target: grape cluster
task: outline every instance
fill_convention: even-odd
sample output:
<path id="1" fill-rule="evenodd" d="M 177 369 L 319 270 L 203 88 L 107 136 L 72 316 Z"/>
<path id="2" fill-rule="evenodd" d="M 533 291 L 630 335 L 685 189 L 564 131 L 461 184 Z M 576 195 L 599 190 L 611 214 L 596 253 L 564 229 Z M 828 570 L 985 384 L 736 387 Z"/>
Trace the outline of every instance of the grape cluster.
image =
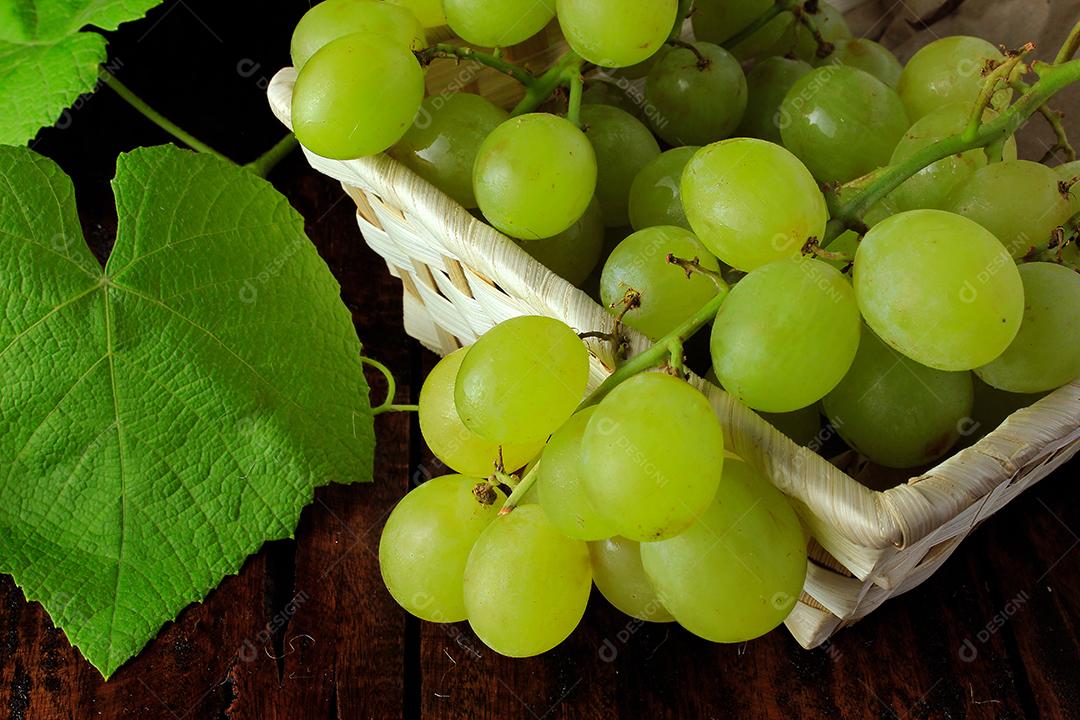
<path id="1" fill-rule="evenodd" d="M 487 645 L 512 657 L 538 654 L 562 642 L 581 618 L 592 584 L 615 606 L 637 619 L 679 624 L 710 641 L 735 642 L 758 636 L 781 623 L 799 598 L 806 568 L 806 537 L 791 506 L 769 481 L 725 449 L 722 429 L 706 398 L 686 380 L 681 343 L 710 323 L 708 377 L 795 441 L 820 449 L 823 417 L 848 446 L 877 464 L 901 468 L 927 466 L 1018 408 L 1080 376 L 1080 253 L 1079 162 L 1054 167 L 1018 158 L 1013 132 L 1046 103 L 1065 69 L 1080 79 L 1075 63 L 1027 64 L 1028 48 L 1009 53 L 973 36 L 939 38 L 904 64 L 877 42 L 854 38 L 838 10 L 818 0 L 694 0 L 629 0 L 324 0 L 303 16 L 293 38 L 295 132 L 310 151 L 340 160 L 387 152 L 558 274 L 600 300 L 615 317 L 611 353 L 622 361 L 624 327 L 656 341 L 648 364 L 629 360 L 588 399 L 589 352 L 575 329 L 542 316 L 510 319 L 438 364 L 420 392 L 420 426 L 431 450 L 453 473 L 414 488 L 389 517 L 379 550 L 386 587 L 406 610 L 437 623 L 467 620 Z M 442 59 L 482 62 L 522 82 L 525 96 L 510 112 L 473 93 L 425 94 L 425 70 Z M 521 43 L 556 21 L 571 51 L 537 75 L 483 49 Z M 431 28 L 458 41 L 430 44 Z"/>

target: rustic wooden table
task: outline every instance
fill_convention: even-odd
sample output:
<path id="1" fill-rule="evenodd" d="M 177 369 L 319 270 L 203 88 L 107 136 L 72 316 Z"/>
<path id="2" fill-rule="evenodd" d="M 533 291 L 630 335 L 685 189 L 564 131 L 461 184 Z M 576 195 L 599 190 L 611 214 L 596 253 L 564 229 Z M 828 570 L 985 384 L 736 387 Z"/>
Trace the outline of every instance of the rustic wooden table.
<path id="1" fill-rule="evenodd" d="M 856 718 L 1080 718 L 1080 503 L 1076 503 L 1076 461 L 1040 485 L 973 535 L 934 578 L 816 651 L 804 651 L 782 630 L 744 646 L 712 646 L 673 626 L 638 626 L 594 597 L 580 629 L 558 650 L 530 660 L 506 660 L 483 648 L 465 625 L 437 626 L 406 617 L 382 587 L 375 553 L 381 526 L 393 503 L 418 479 L 437 471 L 410 416 L 380 417 L 375 483 L 324 488 L 303 515 L 294 540 L 269 544 L 200 604 L 193 605 L 107 683 L 75 652 L 37 604 L 27 604 L 9 576 L 0 577 L 0 712 L 15 720 L 75 718 L 205 719 L 396 718 Z M 224 2 L 174 0 L 112 36 L 111 55 L 122 79 L 195 135 L 245 161 L 281 134 L 265 105 L 264 81 L 287 60 L 288 33 L 307 3 L 277 2 L 243 8 Z M 350 204 L 331 182 L 313 174 L 295 154 L 271 178 L 308 220 L 308 233 L 338 278 L 368 353 L 386 362 L 401 379 L 398 399 L 415 398 L 422 376 L 436 360 L 405 335 L 400 326 L 400 287 L 359 239 Z M 67 129 L 46 131 L 36 146 L 75 177 L 85 231 L 99 254 L 107 253 L 116 222 L 108 182 L 118 152 L 166 139 L 105 89 L 71 112 Z"/>

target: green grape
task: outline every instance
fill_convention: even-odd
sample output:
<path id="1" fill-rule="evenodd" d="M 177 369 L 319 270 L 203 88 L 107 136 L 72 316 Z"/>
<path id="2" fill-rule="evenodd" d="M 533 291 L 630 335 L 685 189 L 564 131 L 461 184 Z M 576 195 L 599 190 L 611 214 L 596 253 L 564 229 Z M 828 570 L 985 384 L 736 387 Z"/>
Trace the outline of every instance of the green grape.
<path id="1" fill-rule="evenodd" d="M 385 0 L 388 2 L 409 9 L 425 28 L 433 28 L 446 26 L 446 18 L 444 13 L 442 0 Z"/>
<path id="2" fill-rule="evenodd" d="M 456 34 L 470 44 L 488 47 L 507 47 L 523 42 L 541 31 L 555 16 L 554 0 L 442 0 L 447 23 Z"/>
<path id="3" fill-rule="evenodd" d="M 697 258 L 702 266 L 719 273 L 719 263 L 691 232 L 675 226 L 658 226 L 639 231 L 626 238 L 613 250 L 605 263 L 601 278 L 601 296 L 603 304 L 616 316 L 624 311 L 621 301 L 631 288 L 640 294 L 640 305 L 624 313 L 623 322 L 655 340 L 669 334 L 717 295 L 717 286 L 709 277 L 695 272 L 689 279 L 683 269 L 666 261 L 669 254 L 688 260 Z"/>
<path id="4" fill-rule="evenodd" d="M 691 146 L 672 149 L 662 153 L 639 171 L 630 188 L 629 201 L 629 211 L 630 223 L 635 230 L 642 230 L 651 227 L 670 225 L 690 229 L 681 200 L 681 179 L 684 169 L 699 147 Z"/>
<path id="5" fill-rule="evenodd" d="M 779 109 L 791 87 L 801 78 L 813 70 L 809 64 L 800 60 L 781 57 L 768 57 L 755 64 L 746 77 L 748 89 L 748 104 L 742 120 L 737 130 L 737 135 L 762 139 L 778 144 L 782 143 L 779 120 Z"/>
<path id="6" fill-rule="evenodd" d="M 467 618 L 463 589 L 463 579 L 467 559 L 475 541 L 499 513 L 499 505 L 485 506 L 472 495 L 477 479 L 454 475 L 431 479 L 409 492 L 397 505 L 388 517 L 379 542 L 379 563 L 384 584 L 397 602 L 410 613 L 425 620 L 442 623 L 459 622 Z"/>
<path id="7" fill-rule="evenodd" d="M 979 148 L 959 154 L 954 154 L 924 168 L 906 181 L 889 196 L 899 210 L 932 209 L 946 209 L 945 202 L 951 192 L 966 179 L 988 163 L 986 150 Z M 968 103 L 956 103 L 934 109 L 909 128 L 894 150 L 890 164 L 902 163 L 920 151 L 944 139 L 962 132 L 967 125 L 972 109 Z M 1016 138 L 1010 137 L 1003 148 L 1003 155 L 1006 160 L 1015 160 L 1017 156 Z M 988 109 L 983 120 L 991 120 L 997 114 Z"/>
<path id="8" fill-rule="evenodd" d="M 511 237 L 522 239 L 540 239 L 554 236 L 566 230 L 582 216 L 590 203 L 596 188 L 597 172 L 596 156 L 588 139 L 576 126 L 564 118 L 542 113 L 513 117 L 491 132 L 480 148 L 473 171 L 474 193 L 484 217 L 495 227 Z"/>
<path id="9" fill-rule="evenodd" d="M 896 92 L 866 72 L 852 67 L 837 65 L 829 65 L 815 70 L 796 81 L 782 103 L 778 119 L 784 145 L 806 165 L 818 180 L 831 183 L 846 182 L 862 176 L 888 163 L 894 148 L 909 126 L 904 106 Z"/>
<path id="10" fill-rule="evenodd" d="M 553 648 L 569 636 L 583 616 L 591 590 L 591 574 L 589 553 L 585 543 L 562 536 L 538 505 L 518 506 L 512 513 L 499 517 L 484 530 L 470 552 L 464 574 L 464 597 L 470 625 L 481 641 L 500 654 L 511 657 L 527 657 L 537 655 Z"/>
<path id="11" fill-rule="evenodd" d="M 602 79 L 590 79 L 586 84 L 582 97 L 582 106 L 593 105 L 604 105 L 618 108 L 636 117 L 640 115 L 640 105 L 631 95 L 628 88 L 624 88 L 614 82 Z"/>
<path id="12" fill-rule="evenodd" d="M 793 55 L 802 60 L 810 61 L 818 55 L 818 45 L 811 32 L 797 20 L 791 12 L 785 11 L 770 21 L 767 25 L 737 44 L 731 52 L 741 61 L 768 56 Z M 773 0 L 696 0 L 694 12 L 691 16 L 695 35 L 698 39 L 718 44 L 723 44 L 754 22 L 774 5 Z M 829 3 L 820 2 L 820 10 L 813 18 L 824 40 L 833 44 L 852 37 L 851 32 L 839 11 Z"/>
<path id="13" fill-rule="evenodd" d="M 759 413 L 760 416 L 776 429 L 800 446 L 807 446 L 820 440 L 822 427 L 821 420 L 821 407 L 816 403 L 798 410 L 786 413 Z"/>
<path id="14" fill-rule="evenodd" d="M 918 51 L 906 65 L 900 79 L 899 92 L 911 121 L 917 121 L 941 106 L 961 102 L 971 105 L 976 101 L 985 82 L 983 71 L 990 61 L 1001 63 L 1005 58 L 999 50 L 983 39 L 966 36 L 949 36 L 930 43 Z M 1001 90 L 994 95 L 992 106 L 999 110 L 1007 106 L 1012 96 L 1012 90 Z"/>
<path id="15" fill-rule="evenodd" d="M 1059 180 L 1068 186 L 1068 198 L 1070 210 L 1070 218 L 1080 212 L 1080 160 L 1064 164 L 1055 168 Z"/>
<path id="16" fill-rule="evenodd" d="M 480 436 L 497 443 L 528 443 L 545 439 L 568 419 L 582 399 L 588 378 L 589 357 L 586 347 L 573 330 L 560 321 L 541 316 L 523 316 L 504 321 L 485 333 L 468 351 L 458 370 L 455 387 L 455 406 L 464 425 Z"/>
<path id="17" fill-rule="evenodd" d="M 547 268 L 574 285 L 581 286 L 599 264 L 604 243 L 605 231 L 599 204 L 594 200 L 581 218 L 568 229 L 553 237 L 536 240 L 515 240 L 518 245 Z"/>
<path id="18" fill-rule="evenodd" d="M 1019 329 L 1024 307 L 1023 286 L 1015 264 L 1002 244 L 989 232 L 973 221 L 951 213 L 935 210 L 917 210 L 897 214 L 879 223 L 865 235 L 857 251 L 854 269 L 854 284 L 859 306 L 868 325 L 884 341 L 910 359 L 936 369 L 958 371 L 974 369 L 995 359 L 1009 346 Z"/>
<path id="19" fill-rule="evenodd" d="M 807 240 L 812 237 L 823 238 L 828 217 L 825 199 L 812 175 L 796 157 L 782 147 L 762 140 L 735 138 L 708 146 L 697 152 L 685 168 L 681 183 L 683 207 L 692 228 L 706 247 L 723 262 L 737 269 L 748 271 L 774 260 L 799 256 Z"/>
<path id="20" fill-rule="evenodd" d="M 842 65 L 856 68 L 868 73 L 890 88 L 898 88 L 903 67 L 893 53 L 881 44 L 864 38 L 839 41 L 830 55 L 818 64 L 823 65 Z"/>
<path id="21" fill-rule="evenodd" d="M 976 372 L 983 381 L 996 388 L 1010 392 L 1031 394 L 1055 389 L 1068 383 L 1080 376 L 1080 316 L 1076 313 L 1080 305 L 1080 274 L 1062 265 L 1040 262 L 1019 265 L 1025 296 L 1023 319 L 1016 337 L 1003 354 L 987 365 L 977 368 Z"/>
<path id="22" fill-rule="evenodd" d="M 601 67 L 620 68 L 635 65 L 646 60 L 660 50 L 673 28 L 677 16 L 678 0 L 557 0 L 557 14 L 562 31 L 570 47 L 587 61 Z"/>
<path id="23" fill-rule="evenodd" d="M 644 542 L 672 537 L 687 529 L 710 504 L 716 491 L 724 462 L 723 431 L 707 398 L 687 383 L 666 374 L 644 373 L 624 381 L 600 402 L 590 419 L 581 444 L 580 470 L 594 508 L 614 525 L 619 534 L 629 539 Z"/>
<path id="24" fill-rule="evenodd" d="M 399 141 L 411 126 L 425 94 L 424 74 L 416 58 L 408 48 L 386 37 L 364 33 L 357 33 L 336 39 L 322 48 L 309 59 L 298 75 L 292 96 L 292 119 L 296 138 L 309 150 L 327 158 L 343 160 L 378 154 Z"/>
<path id="25" fill-rule="evenodd" d="M 852 287 L 840 272 L 821 261 L 803 258 L 780 260 L 755 269 L 734 286 L 716 316 L 711 337 L 711 353 L 715 373 L 728 392 L 756 411 L 784 413 L 801 409 L 820 400 L 839 383 L 854 359 L 859 342 L 861 325 Z"/>
<path id="26" fill-rule="evenodd" d="M 747 88 L 746 79 L 737 60 L 723 48 L 709 43 L 699 42 L 693 45 L 697 53 L 682 47 L 669 50 L 648 74 L 645 97 L 656 110 L 649 118 L 654 132 L 671 145 L 702 145 L 729 137 L 741 121 L 747 105 Z"/>
<path id="27" fill-rule="evenodd" d="M 595 151 L 598 168 L 596 195 L 600 205 L 605 225 L 611 227 L 626 226 L 629 222 L 628 208 L 630 188 L 637 173 L 660 154 L 660 148 L 649 129 L 632 115 L 618 108 L 605 105 L 589 105 L 581 108 L 581 119 L 585 132 Z"/>
<path id="28" fill-rule="evenodd" d="M 390 154 L 466 208 L 474 208 L 478 205 L 473 191 L 472 172 L 480 146 L 490 133 L 509 118 L 509 114 L 483 97 L 468 93 L 452 93 L 425 98 L 412 126 L 402 139 L 390 150 Z"/>
<path id="29" fill-rule="evenodd" d="M 1011 160 L 992 164 L 981 168 L 959 184 L 945 200 L 943 209 L 956 213 L 975 221 L 994 234 L 1015 258 L 1022 258 L 1034 247 L 1044 245 L 1050 241 L 1053 231 L 1067 221 L 1071 215 L 1069 199 L 1061 193 L 1059 177 L 1054 170 L 1042 164 L 1024 160 Z"/>
<path id="30" fill-rule="evenodd" d="M 968 372 L 947 372 L 926 367 L 899 354 L 866 329 L 853 364 L 838 386 L 824 398 L 823 407 L 832 425 L 846 442 L 874 462 L 888 467 L 905 468 L 927 464 L 945 455 L 959 441 L 961 431 L 972 411 L 973 397 L 972 374 Z"/>
<path id="31" fill-rule="evenodd" d="M 585 479 L 578 468 L 582 437 L 595 408 L 586 408 L 573 416 L 553 435 L 544 451 L 538 470 L 537 486 L 539 503 L 554 526 L 563 534 L 574 539 L 590 541 L 608 538 L 615 534 L 613 526 L 593 508 L 585 489 Z"/>
<path id="32" fill-rule="evenodd" d="M 455 407 L 455 390 L 456 376 L 468 349 L 462 348 L 445 357 L 434 367 L 425 380 L 420 392 L 418 417 L 422 436 L 432 453 L 449 468 L 470 477 L 486 477 L 491 474 L 499 457 L 500 446 L 477 435 L 468 429 L 461 420 Z M 543 439 L 523 444 L 501 446 L 504 467 L 511 471 L 519 468 L 538 455 L 543 448 Z"/>
<path id="33" fill-rule="evenodd" d="M 369 33 L 382 36 L 408 50 L 420 50 L 427 47 L 424 28 L 413 14 L 407 9 L 375 0 L 323 0 L 306 12 L 295 27 L 291 42 L 291 58 L 294 65 L 299 71 L 314 53 L 335 39 L 358 32 Z"/>
<path id="34" fill-rule="evenodd" d="M 625 614 L 640 620 L 661 623 L 670 622 L 674 619 L 664 607 L 645 574 L 641 559 L 640 544 L 622 537 L 613 537 L 589 543 L 594 584 L 611 605 Z"/>
<path id="35" fill-rule="evenodd" d="M 673 538 L 639 546 L 644 569 L 662 602 L 678 623 L 691 632 L 710 641 L 730 643 L 749 640 L 765 634 L 783 622 L 800 597 L 807 569 L 806 540 L 800 523 L 788 500 L 765 478 L 741 461 L 728 459 L 716 497 L 698 521 L 685 532 Z"/>

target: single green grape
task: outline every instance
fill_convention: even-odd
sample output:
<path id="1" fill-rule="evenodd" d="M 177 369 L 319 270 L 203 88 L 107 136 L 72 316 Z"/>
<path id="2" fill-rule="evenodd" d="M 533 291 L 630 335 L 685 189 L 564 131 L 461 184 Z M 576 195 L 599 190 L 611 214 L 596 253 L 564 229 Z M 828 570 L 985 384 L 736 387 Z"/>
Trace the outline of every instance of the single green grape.
<path id="1" fill-rule="evenodd" d="M 1059 177 L 1054 170 L 1040 163 L 1021 160 L 1013 160 L 996 163 L 982 167 L 957 185 L 944 202 L 944 209 L 961 215 L 975 221 L 994 234 L 1015 258 L 1022 258 L 1034 247 L 1047 245 L 1055 229 L 1065 223 L 1071 215 L 1069 199 L 1061 193 Z"/>
<path id="2" fill-rule="evenodd" d="M 871 330 L 892 347 L 917 362 L 935 369 L 957 371 L 968 370 L 987 364 L 1002 354 L 1017 335 L 1023 313 L 1024 293 L 1020 275 L 1009 253 L 994 235 L 975 222 L 955 214 L 936 210 L 917 210 L 897 214 L 879 223 L 864 236 L 855 258 L 854 285 L 860 309 Z"/>
<path id="3" fill-rule="evenodd" d="M 443 358 L 431 371 L 425 380 L 420 392 L 418 417 L 422 436 L 432 453 L 449 468 L 471 477 L 488 477 L 493 471 L 500 456 L 500 446 L 479 436 L 467 428 L 458 415 L 455 404 L 455 385 L 458 372 L 468 349 L 462 348 Z M 539 455 L 544 446 L 543 439 L 527 443 L 502 445 L 501 449 L 504 468 L 509 471 L 516 470 Z"/>
<path id="4" fill-rule="evenodd" d="M 635 65 L 644 61 L 660 50 L 673 28 L 677 16 L 678 0 L 557 0 L 557 14 L 562 31 L 571 48 L 589 62 L 602 67 L 619 68 Z"/>
<path id="5" fill-rule="evenodd" d="M 784 145 L 805 164 L 820 182 L 848 182 L 887 164 L 895 147 L 909 126 L 904 106 L 896 92 L 869 74 L 854 67 L 830 65 L 815 70 L 796 81 L 782 103 L 778 119 Z"/>
<path id="6" fill-rule="evenodd" d="M 412 126 L 401 140 L 390 149 L 390 154 L 468 209 L 478 207 L 473 190 L 472 172 L 481 144 L 494 129 L 509 119 L 509 114 L 483 97 L 468 93 L 450 93 L 426 98 Z"/>
<path id="7" fill-rule="evenodd" d="M 496 652 L 509 657 L 527 657 L 540 654 L 555 647 L 571 634 L 583 616 L 591 590 L 591 571 L 589 554 L 586 543 L 561 535 L 538 505 L 525 505 L 491 522 L 474 544 L 464 570 L 464 597 L 470 625 L 480 640 Z"/>
<path id="8" fill-rule="evenodd" d="M 553 237 L 536 240 L 515 240 L 518 245 L 547 268 L 572 284 L 578 286 L 582 285 L 599 265 L 605 237 L 605 229 L 599 204 L 594 200 L 579 220 L 566 230 Z"/>
<path id="9" fill-rule="evenodd" d="M 733 133 L 741 121 L 747 105 L 747 82 L 738 61 L 722 47 L 698 41 L 692 45 L 698 53 L 682 47 L 669 50 L 649 72 L 645 92 L 646 99 L 656 110 L 649 118 L 654 131 L 670 145 L 702 145 L 726 138 Z"/>
<path id="10" fill-rule="evenodd" d="M 447 23 L 454 32 L 468 43 L 486 47 L 506 47 L 518 44 L 537 34 L 555 17 L 555 0 L 442 0 Z"/>
<path id="11" fill-rule="evenodd" d="M 983 381 L 996 388 L 1010 392 L 1030 394 L 1052 390 L 1064 385 L 1080 376 L 1080 317 L 1076 314 L 1080 303 L 1080 274 L 1069 268 L 1055 263 L 1036 262 L 1019 265 L 1019 272 L 1025 292 L 1025 307 L 1019 333 L 1003 354 L 987 365 L 977 368 L 976 372 Z"/>
<path id="12" fill-rule="evenodd" d="M 1068 195 L 1068 199 L 1070 210 L 1070 218 L 1080 212 L 1080 160 L 1061 165 L 1055 168 L 1059 180 L 1067 185 Z"/>
<path id="13" fill-rule="evenodd" d="M 292 119 L 296 138 L 309 150 L 327 158 L 343 160 L 377 154 L 396 144 L 411 126 L 425 94 L 424 74 L 416 58 L 408 48 L 387 37 L 365 33 L 356 33 L 333 40 L 315 53 L 298 74 L 292 97 Z"/>
<path id="14" fill-rule="evenodd" d="M 983 73 L 989 62 L 1000 64 L 1005 58 L 997 48 L 983 39 L 967 36 L 949 36 L 930 43 L 919 50 L 908 62 L 901 75 L 898 91 L 911 121 L 917 121 L 941 106 L 960 102 L 972 105 L 979 96 L 985 81 Z M 991 106 L 999 110 L 1007 106 L 1012 96 L 1012 90 L 1001 90 L 994 95 Z"/>
<path id="15" fill-rule="evenodd" d="M 322 0 L 305 13 L 294 29 L 290 51 L 293 64 L 299 71 L 314 53 L 332 41 L 350 34 L 362 32 L 383 36 L 407 50 L 420 50 L 428 47 L 424 29 L 412 12 L 396 5 L 373 0 Z"/>
<path id="16" fill-rule="evenodd" d="M 442 0 L 385 0 L 388 2 L 409 9 L 425 28 L 435 28 L 447 25 Z"/>
<path id="17" fill-rule="evenodd" d="M 818 56 L 818 44 L 811 32 L 788 11 L 784 11 L 759 30 L 737 44 L 731 51 L 741 61 L 770 56 L 793 56 L 808 62 Z M 723 45 L 755 21 L 773 5 L 773 0 L 697 0 L 691 18 L 697 39 Z M 841 13 L 827 2 L 820 2 L 818 13 L 812 16 L 824 41 L 833 44 L 853 37 Z"/>
<path id="18" fill-rule="evenodd" d="M 798 410 L 819 401 L 838 384 L 851 365 L 859 344 L 861 325 L 852 287 L 838 270 L 818 260 L 802 258 L 776 261 L 752 271 L 734 286 L 716 316 L 711 337 L 711 352 L 714 371 L 725 389 L 748 406 L 758 411 L 782 413 Z"/>
<path id="19" fill-rule="evenodd" d="M 705 396 L 685 382 L 666 374 L 644 373 L 624 381 L 600 402 L 590 419 L 581 444 L 580 470 L 593 507 L 614 525 L 619 535 L 641 543 L 675 536 L 690 527 L 713 499 L 724 463 L 724 437 L 719 421 Z"/>
<path id="20" fill-rule="evenodd" d="M 740 270 L 748 271 L 774 260 L 799 256 L 807 240 L 812 237 L 823 238 L 828 217 L 826 203 L 816 180 L 803 164 L 791 153 L 778 145 L 757 139 L 735 138 L 708 146 L 698 151 L 687 165 L 681 183 L 683 206 L 691 226 L 701 241 L 723 262 Z"/>
<path id="21" fill-rule="evenodd" d="M 951 155 L 924 168 L 906 181 L 889 196 L 899 210 L 932 209 L 946 209 L 945 201 L 954 189 L 978 170 L 988 164 L 986 151 L 982 147 L 962 153 Z M 898 143 L 893 153 L 890 164 L 902 163 L 920 151 L 944 139 L 960 133 L 967 125 L 972 109 L 968 103 L 956 103 L 935 108 L 912 125 Z M 1010 137 L 1003 147 L 1003 157 L 1007 160 L 1015 160 L 1017 156 L 1017 145 L 1014 137 Z M 988 109 L 984 116 L 984 121 L 992 120 L 996 113 Z"/>
<path id="22" fill-rule="evenodd" d="M 632 227 L 637 231 L 651 227 L 668 225 L 691 229 L 681 202 L 681 178 L 686 165 L 700 148 L 695 146 L 689 146 L 672 149 L 662 153 L 639 171 L 630 188 L 629 203 L 629 216 Z"/>
<path id="23" fill-rule="evenodd" d="M 667 261 L 668 254 L 687 260 L 697 258 L 703 267 L 718 273 L 720 268 L 717 261 L 691 232 L 675 226 L 658 226 L 639 231 L 626 238 L 613 250 L 605 263 L 601 278 L 601 296 L 603 305 L 616 315 L 623 313 L 621 301 L 630 289 L 640 293 L 640 305 L 623 314 L 623 322 L 655 340 L 667 335 L 709 302 L 718 292 L 716 284 L 709 277 L 696 273 L 688 278 L 684 269 Z"/>
<path id="24" fill-rule="evenodd" d="M 640 543 L 617 536 L 589 543 L 594 584 L 611 605 L 625 614 L 637 619 L 660 623 L 670 622 L 675 620 L 665 608 L 646 575 L 641 560 Z"/>
<path id="25" fill-rule="evenodd" d="M 972 373 L 968 372 L 947 372 L 926 367 L 896 352 L 867 329 L 863 334 L 854 363 L 839 385 L 824 398 L 823 407 L 832 425 L 847 443 L 874 462 L 888 467 L 903 468 L 925 465 L 944 456 L 960 439 L 965 420 L 971 416 L 973 401 Z"/>
<path id="26" fill-rule="evenodd" d="M 737 130 L 737 135 L 762 139 L 778 144 L 782 143 L 779 118 L 780 107 L 791 88 L 798 80 L 812 71 L 812 66 L 801 60 L 775 56 L 766 58 L 755 64 L 746 77 L 748 89 L 748 103 L 742 120 Z"/>
<path id="27" fill-rule="evenodd" d="M 598 173 L 595 153 L 587 137 L 575 126 L 564 118 L 537 112 L 512 118 L 491 132 L 480 148 L 473 171 L 474 193 L 483 215 L 493 226 L 511 237 L 530 240 L 551 237 L 565 231 L 583 215 L 593 197 Z"/>
<path id="28" fill-rule="evenodd" d="M 456 376 L 455 403 L 459 415 L 465 426 L 482 437 L 499 444 L 528 443 L 545 439 L 568 419 L 582 399 L 588 378 L 588 350 L 574 331 L 559 320 L 539 316 L 523 316 L 504 321 L 487 332 L 468 350 Z"/>
<path id="29" fill-rule="evenodd" d="M 488 525 L 497 517 L 499 505 L 482 505 L 472 494 L 478 480 L 458 475 L 451 475 L 431 479 L 409 492 L 397 505 L 388 517 L 379 542 L 379 564 L 384 584 L 399 605 L 415 616 L 433 622 L 445 623 L 462 621 L 467 617 L 463 589 L 463 579 L 467 559 L 474 543 Z"/>
<path id="30" fill-rule="evenodd" d="M 586 479 L 580 474 L 579 463 L 582 437 L 595 408 L 586 408 L 575 414 L 553 435 L 544 451 L 537 471 L 538 477 L 536 482 L 539 502 L 554 526 L 563 534 L 574 539 L 591 541 L 610 537 L 616 533 L 611 523 L 594 509 L 585 490 Z"/>
<path id="31" fill-rule="evenodd" d="M 658 596 L 678 623 L 691 632 L 713 642 L 735 643 L 764 635 L 784 621 L 800 598 L 807 569 L 806 541 L 800 522 L 789 502 L 769 481 L 741 461 L 727 459 L 715 500 L 695 524 L 677 537 L 640 545 L 642 565 Z"/>
<path id="32" fill-rule="evenodd" d="M 618 108 L 605 105 L 589 105 L 581 107 L 581 119 L 584 131 L 595 151 L 598 168 L 596 196 L 601 208 L 604 224 L 609 227 L 621 227 L 629 224 L 629 214 L 628 209 L 630 188 L 638 172 L 651 161 L 660 155 L 659 145 L 648 128 L 632 115 Z"/>
<path id="33" fill-rule="evenodd" d="M 868 73 L 890 88 L 898 89 L 903 67 L 894 54 L 881 44 L 865 38 L 838 41 L 834 50 L 827 58 L 817 63 L 821 65 L 842 65 L 856 68 Z"/>

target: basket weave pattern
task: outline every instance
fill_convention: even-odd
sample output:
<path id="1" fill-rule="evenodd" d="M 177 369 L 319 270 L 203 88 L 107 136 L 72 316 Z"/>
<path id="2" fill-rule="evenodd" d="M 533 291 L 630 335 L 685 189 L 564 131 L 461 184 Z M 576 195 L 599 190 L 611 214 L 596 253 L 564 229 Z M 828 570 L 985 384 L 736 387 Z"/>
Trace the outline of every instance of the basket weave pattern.
<path id="1" fill-rule="evenodd" d="M 962 540 L 980 523 L 1080 451 L 1080 380 L 1010 417 L 1001 427 L 925 474 L 883 491 L 871 490 L 807 448 L 797 446 L 754 413 L 712 385 L 696 378 L 691 381 L 707 394 L 723 426 L 728 448 L 767 475 L 792 501 L 812 536 L 808 574 L 803 594 L 785 624 L 804 648 L 819 646 L 841 628 L 867 615 L 889 598 L 919 585 L 941 566 Z M 480 221 L 406 167 L 385 155 L 338 162 L 305 152 L 312 168 L 341 182 L 358 209 L 357 220 L 365 241 L 387 262 L 390 273 L 402 280 L 405 331 L 441 355 L 470 344 L 498 322 L 523 314 L 541 314 L 562 320 L 579 332 L 613 330 L 611 315 L 582 292 L 546 269 L 506 237 Z M 289 127 L 295 70 L 287 67 L 276 74 L 267 90 L 272 110 Z M 506 83 L 482 74 L 457 84 L 509 105 L 516 99 Z M 597 386 L 612 370 L 615 363 L 606 344 L 591 340 L 590 388 Z M 644 339 L 633 334 L 631 354 L 648 346 Z M 436 81 L 442 89 L 454 83 L 443 78 Z"/>

